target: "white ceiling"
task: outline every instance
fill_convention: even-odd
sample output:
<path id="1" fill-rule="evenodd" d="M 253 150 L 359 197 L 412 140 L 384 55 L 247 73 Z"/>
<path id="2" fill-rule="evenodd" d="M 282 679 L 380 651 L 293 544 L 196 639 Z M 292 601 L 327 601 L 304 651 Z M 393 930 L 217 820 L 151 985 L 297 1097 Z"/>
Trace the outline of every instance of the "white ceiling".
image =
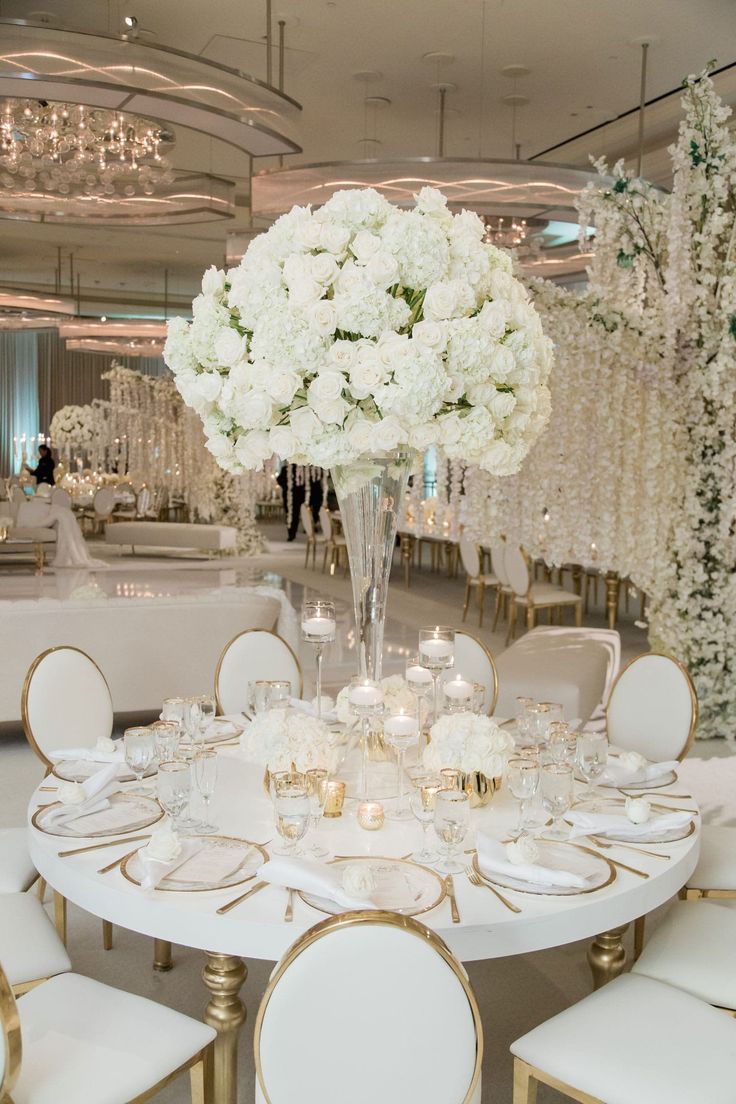
<path id="1" fill-rule="evenodd" d="M 649 37 L 648 99 L 663 96 L 714 56 L 723 67 L 736 61 L 736 24 L 734 0 L 488 0 L 273 0 L 274 44 L 280 17 L 286 21 L 286 91 L 304 105 L 300 131 L 303 154 L 287 162 L 435 154 L 437 137 L 437 80 L 457 85 L 447 96 L 446 155 L 512 157 L 512 111 L 501 98 L 516 91 L 531 101 L 517 110 L 516 137 L 525 158 L 565 143 L 548 158 L 584 166 L 588 152 L 631 153 L 638 123 L 634 114 L 610 127 L 601 126 L 634 108 L 638 103 L 640 50 L 635 40 Z M 0 283 L 47 284 L 53 281 L 57 245 L 64 249 L 64 277 L 68 279 L 68 252 L 73 249 L 87 304 L 104 290 L 152 302 L 163 292 L 163 270 L 168 267 L 170 296 L 188 298 L 207 263 L 222 263 L 227 230 L 245 226 L 245 207 L 235 222 L 196 227 L 116 230 L 0 222 Z M 265 0 L 130 0 L 2 0 L 0 12 L 4 18 L 28 18 L 41 11 L 60 24 L 116 34 L 126 13 L 136 15 L 143 38 L 223 62 L 265 79 Z M 243 154 L 201 135 L 179 132 L 173 161 L 178 167 L 210 171 L 237 181 L 241 197 L 247 192 L 248 160 Z M 661 179 L 666 164 L 658 151 L 672 136 L 678 112 L 668 104 L 662 107 L 650 157 L 653 175 Z M 511 63 L 528 67 L 531 75 L 513 81 L 500 71 Z M 421 59 L 433 50 L 452 54 L 456 60 L 437 66 Z M 380 111 L 364 108 L 365 95 L 390 98 L 391 105 Z M 736 102 L 736 82 L 727 76 L 727 95 Z M 354 74 L 369 71 L 376 77 L 368 83 Z M 363 137 L 378 138 L 381 145 L 366 147 Z M 273 166 L 274 159 L 256 162 L 256 168 Z M 273 51 L 273 74 L 277 78 L 277 50 Z"/>

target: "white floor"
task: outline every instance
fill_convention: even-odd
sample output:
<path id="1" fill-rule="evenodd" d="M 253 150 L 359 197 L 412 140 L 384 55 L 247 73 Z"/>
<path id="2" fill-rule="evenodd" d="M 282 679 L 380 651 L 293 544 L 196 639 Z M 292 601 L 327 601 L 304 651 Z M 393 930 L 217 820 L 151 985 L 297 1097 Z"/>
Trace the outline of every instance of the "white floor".
<path id="1" fill-rule="evenodd" d="M 286 545 L 280 528 L 270 526 L 271 552 L 252 560 L 207 561 L 178 557 L 120 555 L 101 546 L 91 546 L 92 554 L 106 558 L 108 569 L 89 573 L 47 572 L 34 577 L 27 567 L 0 564 L 0 601 L 49 597 L 68 598 L 78 588 L 99 587 L 106 595 L 124 596 L 188 594 L 202 589 L 250 585 L 259 581 L 282 586 L 297 609 L 305 593 L 333 597 L 339 610 L 341 644 L 325 657 L 326 683 L 337 690 L 355 669 L 349 580 L 340 573 L 333 577 L 304 568 L 304 545 Z M 485 1033 L 483 1102 L 489 1104 L 511 1104 L 511 1060 L 507 1048 L 513 1039 L 590 991 L 584 944 L 573 944 L 550 951 L 471 965 L 469 972 L 482 1010 Z M 175 970 L 162 976 L 151 969 L 152 941 L 131 932 L 116 930 L 113 952 L 102 951 L 100 923 L 70 906 L 69 949 L 76 970 L 200 1017 L 206 994 L 200 979 L 202 956 L 184 948 L 175 948 Z M 404 588 L 397 565 L 392 583 L 385 641 L 386 673 L 403 668 L 404 657 L 416 647 L 416 629 L 425 624 L 460 623 L 463 582 L 427 571 L 416 572 L 410 592 Z M 686 764 L 686 780 L 700 800 L 707 820 L 736 824 L 732 795 L 736 778 L 736 759 L 722 760 L 732 749 L 723 741 L 695 747 L 697 758 Z M 0 826 L 22 823 L 27 797 L 43 773 L 21 734 L 13 731 L 0 735 Z M 253 1101 L 252 1027 L 259 998 L 272 964 L 252 961 L 243 994 L 249 1013 L 240 1044 L 240 1100 Z M 621 628 L 624 660 L 647 648 L 645 632 L 633 624 L 639 608 L 636 600 L 629 615 L 622 613 Z M 504 632 L 491 633 L 492 611 L 488 609 L 485 628 L 477 630 L 477 613 L 472 610 L 467 623 L 498 653 L 504 647 Z M 187 1080 L 181 1080 L 160 1093 L 161 1104 L 182 1104 L 189 1099 Z M 552 1104 L 564 1098 L 541 1087 L 537 1104 Z M 585 621 L 592 624 L 604 624 L 600 606 Z M 311 669 L 309 647 L 302 656 L 305 670 Z M 211 673 L 203 673 L 203 685 L 211 681 Z"/>

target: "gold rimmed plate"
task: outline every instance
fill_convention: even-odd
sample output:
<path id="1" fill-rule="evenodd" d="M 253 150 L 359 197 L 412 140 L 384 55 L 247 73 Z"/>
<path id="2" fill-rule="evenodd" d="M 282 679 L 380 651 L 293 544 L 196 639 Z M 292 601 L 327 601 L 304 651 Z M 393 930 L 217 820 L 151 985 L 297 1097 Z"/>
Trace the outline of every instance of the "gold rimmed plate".
<path id="1" fill-rule="evenodd" d="M 240 838 L 213 834 L 207 836 L 188 838 L 186 844 L 199 843 L 199 847 L 187 856 L 158 883 L 155 889 L 166 892 L 202 892 L 228 889 L 242 884 L 252 878 L 263 863 L 269 860 L 268 853 L 262 845 Z M 121 865 L 121 872 L 128 881 L 139 886 L 143 879 L 143 865 L 140 858 L 140 848 L 126 856 Z"/>
<path id="2" fill-rule="evenodd" d="M 156 800 L 145 795 L 121 793 L 114 793 L 108 799 L 109 807 L 98 812 L 75 817 L 60 824 L 44 824 L 51 810 L 60 808 L 62 803 L 58 802 L 37 809 L 32 817 L 31 824 L 40 831 L 50 835 L 71 838 L 100 838 L 139 830 L 155 823 L 163 817 L 163 811 Z"/>
<path id="3" fill-rule="evenodd" d="M 693 809 L 690 822 L 686 827 L 667 831 L 651 832 L 633 837 L 624 833 L 603 833 L 592 831 L 587 834 L 592 838 L 600 837 L 603 841 L 624 843 L 628 845 L 666 843 L 680 841 L 690 837 L 694 833 L 696 826 L 695 821 L 696 813 Z M 596 806 L 595 813 L 621 816 L 625 821 L 625 800 L 604 799 Z M 660 804 L 653 804 L 651 807 L 652 815 L 657 817 L 679 811 Z"/>
<path id="4" fill-rule="evenodd" d="M 237 740 L 244 730 L 244 726 L 222 718 L 215 718 L 208 727 L 208 732 L 201 742 L 208 746 L 214 746 L 221 743 Z"/>
<path id="5" fill-rule="evenodd" d="M 84 760 L 71 759 L 56 763 L 52 770 L 52 775 L 61 780 L 83 783 L 108 765 L 104 763 Z M 125 769 L 124 773 L 119 773 L 116 779 L 122 783 L 137 781 L 136 777 L 131 770 Z M 142 778 L 149 778 L 155 775 L 158 769 L 156 765 L 151 765 L 144 774 Z M 125 764 L 120 765 L 125 768 Z"/>
<path id="6" fill-rule="evenodd" d="M 375 909 L 392 911 L 407 916 L 417 915 L 430 911 L 442 902 L 446 894 L 445 880 L 432 870 L 408 860 L 387 857 L 362 855 L 342 858 L 331 863 L 331 868 L 338 870 L 338 876 L 342 877 L 341 871 L 348 865 L 364 863 L 370 866 L 376 882 L 376 888 L 371 897 Z M 299 895 L 304 902 L 317 910 L 330 915 L 336 915 L 350 910 L 329 899 L 299 890 Z"/>
<path id="7" fill-rule="evenodd" d="M 642 790 L 647 791 L 653 789 L 660 789 L 671 785 L 678 781 L 678 774 L 673 770 L 649 780 L 632 783 L 627 783 L 603 778 L 595 784 L 602 788 L 634 790 Z M 585 781 L 581 776 L 577 781 Z"/>
<path id="8" fill-rule="evenodd" d="M 579 845 L 572 847 L 565 841 L 536 840 L 540 853 L 536 865 L 567 871 L 581 876 L 587 880 L 584 888 L 572 887 L 548 886 L 529 882 L 509 875 L 487 873 L 480 866 L 477 853 L 473 855 L 472 864 L 474 869 L 484 881 L 490 885 L 539 896 L 571 896 L 582 895 L 600 890 L 613 883 L 616 878 L 616 869 L 607 858 L 590 848 Z"/>

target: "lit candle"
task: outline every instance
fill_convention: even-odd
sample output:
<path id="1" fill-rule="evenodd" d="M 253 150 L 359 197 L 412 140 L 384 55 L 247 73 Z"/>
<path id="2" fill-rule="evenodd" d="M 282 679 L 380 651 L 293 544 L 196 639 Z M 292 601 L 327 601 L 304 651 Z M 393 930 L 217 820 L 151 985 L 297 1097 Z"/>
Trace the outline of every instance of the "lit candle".
<path id="1" fill-rule="evenodd" d="M 336 623 L 334 619 L 326 617 L 315 616 L 303 619 L 301 625 L 302 631 L 306 636 L 325 637 L 333 635 L 335 631 Z"/>
<path id="2" fill-rule="evenodd" d="M 410 685 L 421 686 L 426 686 L 430 684 L 432 680 L 431 672 L 425 667 L 417 664 L 406 667 L 406 680 Z"/>
<path id="3" fill-rule="evenodd" d="M 416 735 L 417 731 L 417 718 L 406 713 L 402 712 L 388 716 L 384 719 L 384 731 L 386 735 L 393 737 L 408 737 Z"/>
<path id="4" fill-rule="evenodd" d="M 444 660 L 452 657 L 454 653 L 454 649 L 453 642 L 439 637 L 425 639 L 420 641 L 419 646 L 420 654 L 431 660 Z"/>
<path id="5" fill-rule="evenodd" d="M 383 699 L 383 694 L 380 688 L 369 683 L 351 686 L 349 690 L 348 698 L 351 705 L 364 708 L 380 705 Z"/>
<path id="6" fill-rule="evenodd" d="M 474 689 L 473 684 L 459 676 L 454 679 L 450 680 L 444 684 L 444 692 L 447 697 L 457 701 L 464 700 L 469 700 L 473 697 Z"/>
<path id="7" fill-rule="evenodd" d="M 361 828 L 368 831 L 374 831 L 379 829 L 383 826 L 385 817 L 383 804 L 376 802 L 366 801 L 359 804 L 357 808 L 357 819 Z"/>

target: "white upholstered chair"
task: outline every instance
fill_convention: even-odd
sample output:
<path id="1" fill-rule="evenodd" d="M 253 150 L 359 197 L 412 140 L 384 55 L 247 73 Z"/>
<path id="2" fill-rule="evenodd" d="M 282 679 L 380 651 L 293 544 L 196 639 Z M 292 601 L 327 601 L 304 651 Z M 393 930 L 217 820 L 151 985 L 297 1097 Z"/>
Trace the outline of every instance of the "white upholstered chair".
<path id="1" fill-rule="evenodd" d="M 510 1049 L 515 1056 L 513 1104 L 533 1104 L 539 1081 L 581 1104 L 711 1104 L 734 1104 L 736 1076 L 736 1021 L 689 994 L 641 975 L 629 974 L 616 979 L 514 1042 Z"/>
<path id="2" fill-rule="evenodd" d="M 505 554 L 506 548 L 505 541 L 490 546 L 490 556 L 492 572 L 498 580 L 497 599 L 492 630 L 495 631 L 501 612 L 506 617 L 508 616 L 509 606 L 513 592 L 510 585 L 505 565 Z"/>
<path id="3" fill-rule="evenodd" d="M 312 567 L 316 568 L 316 554 L 318 545 L 326 545 L 326 539 L 324 535 L 316 533 L 312 511 L 310 506 L 303 502 L 300 508 L 300 520 L 305 532 L 307 538 L 305 560 L 305 567 L 308 567 L 310 552 L 312 556 Z"/>
<path id="4" fill-rule="evenodd" d="M 51 977 L 71 970 L 71 963 L 65 947 L 46 911 L 35 893 L 0 893 L 0 959 L 9 982 L 17 996 Z"/>
<path id="5" fill-rule="evenodd" d="M 40 483 L 42 484 L 37 484 L 35 492 L 35 497 L 42 499 L 51 499 L 53 489 L 51 485 L 47 483 Z"/>
<path id="6" fill-rule="evenodd" d="M 103 674 L 91 658 L 78 648 L 62 645 L 43 652 L 34 660 L 26 676 L 21 699 L 21 716 L 26 737 L 33 750 L 48 769 L 52 766 L 47 753 L 66 747 L 94 746 L 100 736 L 110 737 L 113 724 L 113 708 L 109 689 Z"/>
<path id="7" fill-rule="evenodd" d="M 442 681 L 445 682 L 461 674 L 465 679 L 482 684 L 486 689 L 484 703 L 485 713 L 493 714 L 498 695 L 498 678 L 495 662 L 489 649 L 478 638 L 463 630 L 456 630 L 455 635 L 455 659 L 454 666 L 443 673 Z"/>
<path id="8" fill-rule="evenodd" d="M 654 762 L 684 758 L 693 743 L 697 721 L 698 705 L 692 681 L 685 667 L 672 657 L 653 652 L 638 656 L 621 671 L 612 688 L 606 711 L 607 729 L 610 743 L 617 747 L 638 752 Z"/>
<path id="9" fill-rule="evenodd" d="M 0 968 L 0 1012 L 4 1037 L 4 1071 L 0 1066 L 0 1100 L 9 1094 L 14 1104 L 120 1104 L 146 1100 L 178 1074 L 190 1071 L 192 1104 L 204 1104 L 204 1056 L 216 1033 L 204 1024 L 154 1002 L 73 973 L 58 975 L 14 1001 L 6 976 Z"/>
<path id="10" fill-rule="evenodd" d="M 322 572 L 326 569 L 328 554 L 330 558 L 330 573 L 334 573 L 334 567 L 340 565 L 340 560 L 344 559 L 346 569 L 348 563 L 346 542 L 344 537 L 336 533 L 329 509 L 324 506 L 319 509 L 320 526 L 325 543 Z"/>
<path id="11" fill-rule="evenodd" d="M 0 830 L 0 894 L 23 892 L 29 888 L 37 878 L 37 873 L 32 863 L 27 843 L 28 833 L 26 826 Z"/>
<path id="12" fill-rule="evenodd" d="M 504 559 L 505 569 L 512 592 L 507 643 L 515 634 L 518 608 L 524 609 L 527 628 L 534 629 L 537 611 L 544 610 L 561 612 L 565 608 L 573 608 L 576 626 L 580 626 L 582 621 L 582 597 L 563 588 L 547 582 L 539 583 L 533 582 L 529 559 L 523 548 L 506 544 Z"/>
<path id="13" fill-rule="evenodd" d="M 67 490 L 61 487 L 56 487 L 52 490 L 51 497 L 51 505 L 58 506 L 64 508 L 71 508 L 71 496 Z"/>
<path id="14" fill-rule="evenodd" d="M 736 898 L 736 827 L 703 824 L 701 828 L 701 848 L 697 866 L 681 893 L 686 900 L 696 900 L 702 898 Z"/>
<path id="15" fill-rule="evenodd" d="M 351 1104 L 408 1104 L 409 1100 L 430 1104 L 479 1104 L 483 1032 L 477 1004 L 464 969 L 437 935 L 415 920 L 391 912 L 350 912 L 328 919 L 310 930 L 289 949 L 273 973 L 260 1005 L 255 1027 L 256 1101 L 274 1104 L 322 1104 L 326 1101 L 349 1100 Z"/>
<path id="16" fill-rule="evenodd" d="M 481 571 L 481 559 L 477 544 L 468 537 L 463 535 L 459 541 L 459 549 L 461 561 L 466 574 L 466 582 L 462 621 L 466 620 L 472 590 L 476 588 L 478 592 L 479 626 L 483 624 L 485 596 L 486 587 L 496 591 L 496 607 L 500 599 L 498 577 L 493 573 L 488 574 Z"/>
<path id="17" fill-rule="evenodd" d="M 268 630 L 255 629 L 242 632 L 226 645 L 220 657 L 215 674 L 215 690 L 218 712 L 224 714 L 249 712 L 249 683 L 260 680 L 276 679 L 290 682 L 292 696 L 301 697 L 303 690 L 303 676 L 299 661 L 290 646 L 277 634 Z"/>

